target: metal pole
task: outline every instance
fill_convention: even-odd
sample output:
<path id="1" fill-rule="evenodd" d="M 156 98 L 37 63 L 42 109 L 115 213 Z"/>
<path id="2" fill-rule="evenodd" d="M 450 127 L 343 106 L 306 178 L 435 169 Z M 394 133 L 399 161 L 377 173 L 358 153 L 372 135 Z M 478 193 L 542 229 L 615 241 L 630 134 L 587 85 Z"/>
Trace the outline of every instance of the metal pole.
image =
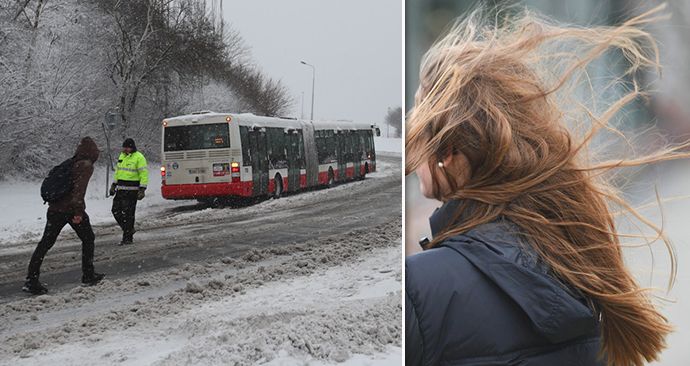
<path id="1" fill-rule="evenodd" d="M 115 171 L 112 163 L 112 156 L 110 142 L 110 131 L 115 127 L 117 123 L 114 119 L 115 118 L 110 109 L 106 114 L 103 122 L 102 120 L 102 125 L 106 141 L 107 149 L 108 162 L 106 166 L 106 190 L 105 197 L 108 198 L 109 196 L 109 184 L 110 186 L 109 177 L 110 170 Z M 106 121 L 109 124 L 106 127 Z"/>
<path id="2" fill-rule="evenodd" d="M 301 61 L 301 63 L 308 66 L 312 68 L 313 77 L 312 78 L 312 87 L 311 108 L 311 119 L 313 122 L 314 118 L 314 105 L 315 85 L 315 66 L 305 62 L 306 61 Z"/>
<path id="3" fill-rule="evenodd" d="M 300 119 L 304 120 L 304 93 L 302 90 L 301 97 L 301 110 Z"/>
<path id="4" fill-rule="evenodd" d="M 312 82 L 312 87 L 311 106 L 311 119 L 313 122 L 314 118 L 314 107 L 315 87 L 315 67 L 312 66 L 313 75 Z"/>
<path id="5" fill-rule="evenodd" d="M 105 122 L 103 122 L 102 125 L 104 133 L 106 139 L 108 155 L 108 163 L 105 168 L 106 168 L 105 195 L 106 198 L 110 197 L 109 196 L 109 176 L 110 170 L 112 167 L 112 161 L 110 158 L 110 147 L 108 131 L 105 125 Z"/>

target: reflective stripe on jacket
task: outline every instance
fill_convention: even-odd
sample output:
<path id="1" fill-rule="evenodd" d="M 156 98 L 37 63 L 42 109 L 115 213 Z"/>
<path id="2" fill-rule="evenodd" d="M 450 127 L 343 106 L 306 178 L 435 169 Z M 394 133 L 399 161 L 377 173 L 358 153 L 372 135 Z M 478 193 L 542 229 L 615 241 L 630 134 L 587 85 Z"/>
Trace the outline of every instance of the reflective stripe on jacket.
<path id="1" fill-rule="evenodd" d="M 119 187 L 122 181 L 138 182 L 140 187 L 146 187 L 148 183 L 148 172 L 147 163 L 144 155 L 137 151 L 130 154 L 121 153 L 118 160 L 115 176 L 115 179 Z"/>

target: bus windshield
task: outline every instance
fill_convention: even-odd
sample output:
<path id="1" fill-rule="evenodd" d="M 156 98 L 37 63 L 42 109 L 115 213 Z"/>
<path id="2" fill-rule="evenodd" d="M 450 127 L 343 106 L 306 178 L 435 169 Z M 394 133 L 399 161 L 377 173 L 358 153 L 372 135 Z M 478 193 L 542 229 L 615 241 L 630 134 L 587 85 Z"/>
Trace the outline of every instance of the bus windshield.
<path id="1" fill-rule="evenodd" d="M 208 124 L 181 126 L 166 127 L 164 135 L 164 151 L 196 150 L 205 149 L 230 148 L 229 133 L 229 127 L 227 123 L 218 123 L 216 124 Z"/>

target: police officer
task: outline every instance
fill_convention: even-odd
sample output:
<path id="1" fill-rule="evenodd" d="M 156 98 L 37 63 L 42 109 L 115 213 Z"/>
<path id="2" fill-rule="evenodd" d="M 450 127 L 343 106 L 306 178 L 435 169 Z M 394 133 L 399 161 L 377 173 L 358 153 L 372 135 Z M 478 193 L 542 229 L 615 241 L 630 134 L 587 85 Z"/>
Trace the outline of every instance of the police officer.
<path id="1" fill-rule="evenodd" d="M 112 212 L 117 222 L 123 231 L 123 236 L 120 245 L 133 244 L 133 239 L 135 219 L 135 213 L 137 201 L 143 199 L 148 182 L 148 177 L 147 162 L 143 154 L 137 150 L 133 139 L 127 137 L 122 144 L 123 150 L 119 156 L 115 176 L 115 180 L 110 189 L 110 194 L 115 196 L 113 201 Z"/>

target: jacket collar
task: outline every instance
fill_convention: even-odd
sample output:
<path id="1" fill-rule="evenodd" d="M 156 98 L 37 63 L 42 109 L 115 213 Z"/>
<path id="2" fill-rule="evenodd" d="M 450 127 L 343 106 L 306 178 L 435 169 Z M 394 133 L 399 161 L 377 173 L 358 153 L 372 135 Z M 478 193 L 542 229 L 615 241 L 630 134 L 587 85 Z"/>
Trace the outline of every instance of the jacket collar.
<path id="1" fill-rule="evenodd" d="M 450 248 L 467 259 L 476 268 L 495 284 L 525 312 L 538 332 L 554 343 L 576 338 L 597 331 L 597 318 L 582 294 L 570 286 L 564 284 L 555 278 L 550 269 L 521 237 L 519 228 L 506 220 L 501 219 L 475 227 L 465 233 L 446 239 L 441 246 Z M 462 208 L 476 204 L 469 200 L 452 200 L 446 202 L 431 215 L 430 220 L 432 235 L 436 236 L 450 227 L 468 219 L 468 210 Z"/>
<path id="2" fill-rule="evenodd" d="M 436 236 L 452 225 L 465 220 L 467 215 L 466 211 L 462 212 L 459 211 L 463 203 L 467 205 L 472 205 L 471 201 L 456 200 L 446 201 L 443 205 L 436 209 L 429 219 L 432 236 Z"/>

